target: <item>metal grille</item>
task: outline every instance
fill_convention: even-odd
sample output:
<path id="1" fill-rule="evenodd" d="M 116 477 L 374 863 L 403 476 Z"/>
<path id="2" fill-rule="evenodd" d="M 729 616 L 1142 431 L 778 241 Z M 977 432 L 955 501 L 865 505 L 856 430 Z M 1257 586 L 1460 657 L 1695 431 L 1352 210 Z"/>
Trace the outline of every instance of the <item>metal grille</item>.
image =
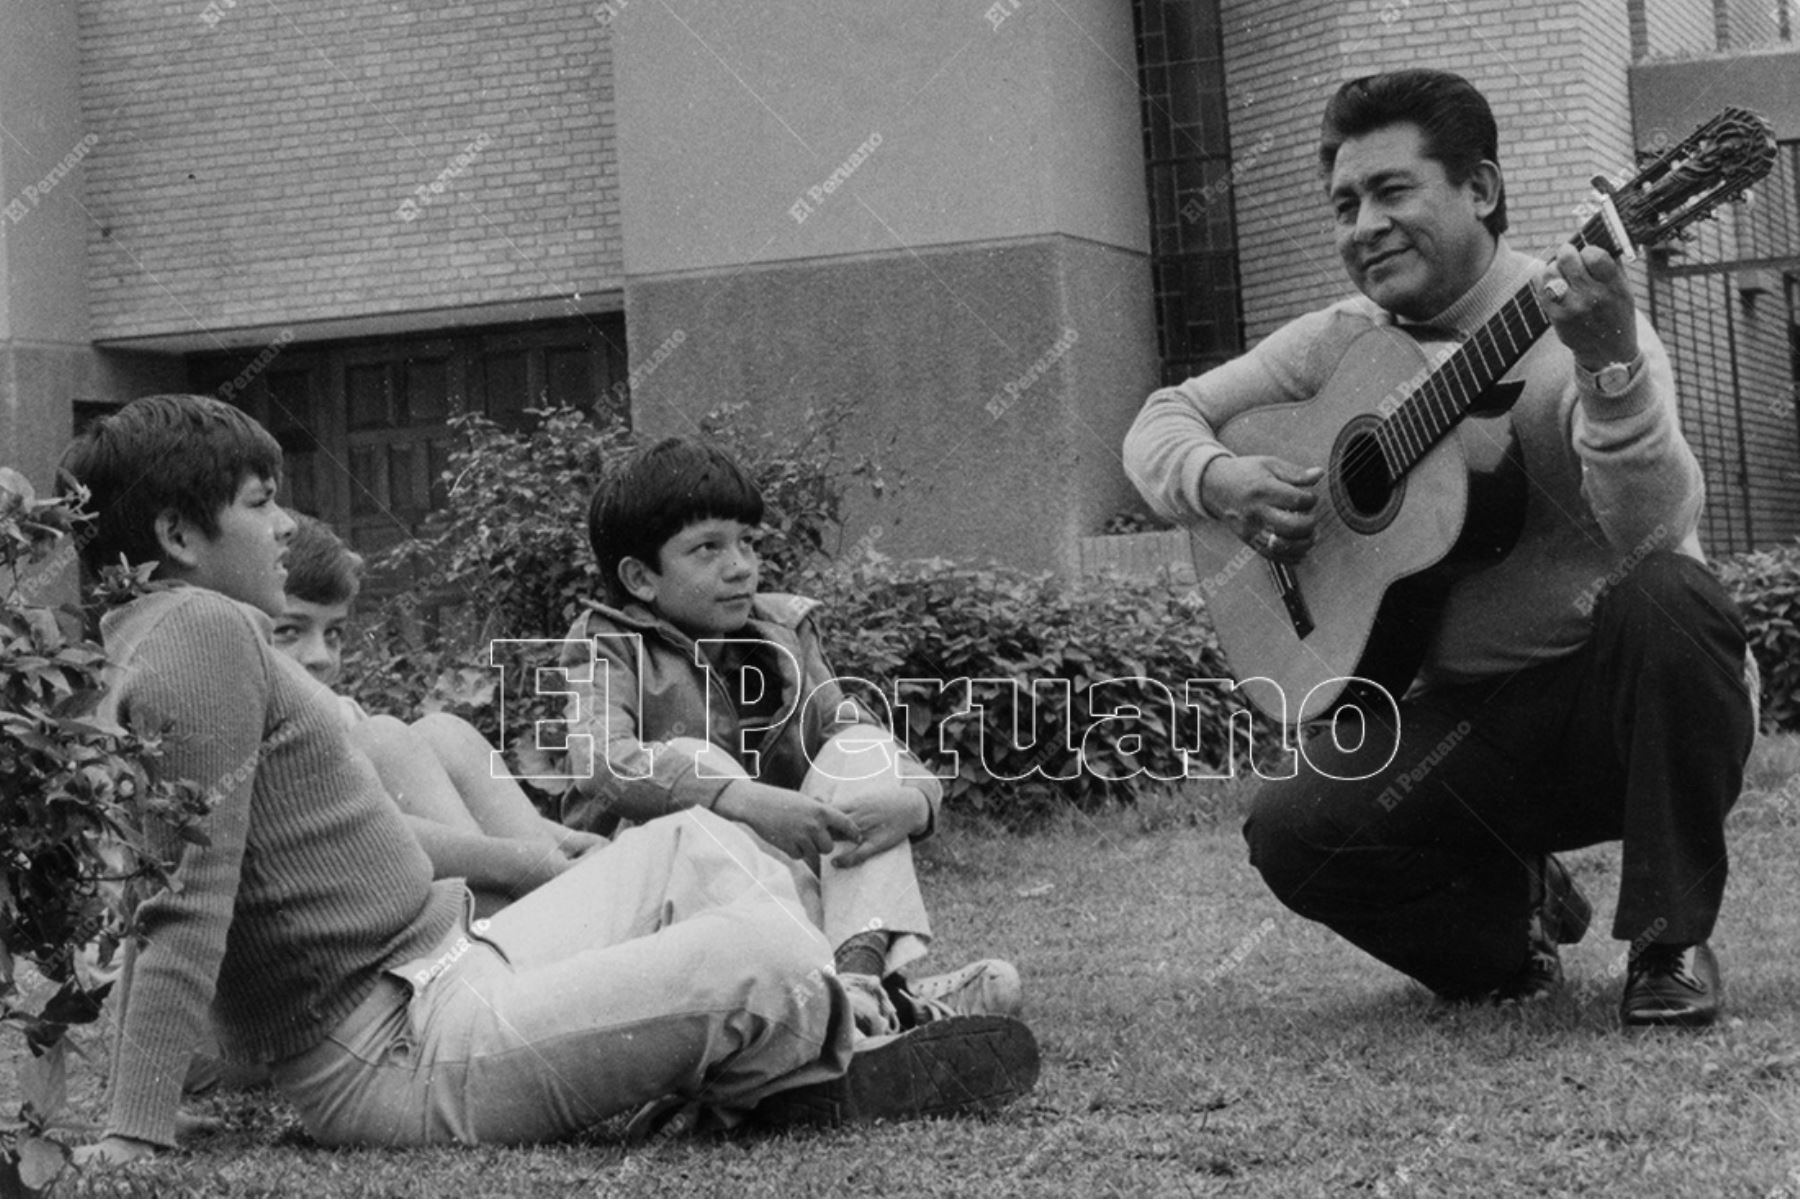
<path id="1" fill-rule="evenodd" d="M 1708 491 L 1700 531 L 1709 553 L 1744 550 L 1800 536 L 1800 414 L 1796 410 L 1796 384 L 1800 371 L 1795 352 L 1800 309 L 1800 143 L 1783 143 L 1773 172 L 1755 191 L 1750 203 L 1721 210 L 1716 220 L 1702 223 L 1689 241 L 1650 253 L 1651 316 L 1672 357 L 1684 431 L 1700 462 Z"/>
<path id="2" fill-rule="evenodd" d="M 1244 346 L 1231 182 L 1231 164 L 1219 0 L 1134 0 L 1145 154 L 1151 223 L 1152 270 L 1164 382 L 1178 382 L 1236 355 Z"/>

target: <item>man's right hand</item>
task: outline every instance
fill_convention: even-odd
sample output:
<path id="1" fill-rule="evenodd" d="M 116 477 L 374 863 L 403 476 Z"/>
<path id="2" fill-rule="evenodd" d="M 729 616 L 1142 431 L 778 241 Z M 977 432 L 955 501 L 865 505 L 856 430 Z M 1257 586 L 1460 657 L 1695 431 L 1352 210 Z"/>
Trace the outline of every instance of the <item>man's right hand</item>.
<path id="1" fill-rule="evenodd" d="M 1202 478 L 1202 501 L 1207 509 L 1217 514 L 1240 539 L 1269 560 L 1292 564 L 1302 560 L 1314 543 L 1317 498 L 1316 485 L 1325 473 L 1321 467 L 1301 467 L 1272 456 L 1220 456 L 1208 463 Z"/>
<path id="2" fill-rule="evenodd" d="M 810 852 L 822 857 L 829 854 L 836 840 L 858 841 L 859 835 L 855 822 L 839 810 L 799 792 L 743 779 L 730 783 L 720 795 L 714 807 L 716 815 L 745 824 L 773 846 L 792 857 L 803 858 Z"/>

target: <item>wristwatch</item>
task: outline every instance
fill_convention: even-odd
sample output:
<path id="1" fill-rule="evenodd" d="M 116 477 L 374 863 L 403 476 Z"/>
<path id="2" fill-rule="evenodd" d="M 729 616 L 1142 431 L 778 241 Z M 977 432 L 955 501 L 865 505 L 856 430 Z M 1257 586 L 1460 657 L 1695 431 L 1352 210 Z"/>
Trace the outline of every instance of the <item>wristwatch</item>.
<path id="1" fill-rule="evenodd" d="M 1643 365 L 1644 359 L 1641 351 L 1628 361 L 1608 363 L 1592 373 L 1576 363 L 1575 370 L 1578 378 L 1586 383 L 1596 395 L 1605 398 L 1616 398 L 1626 393 Z"/>

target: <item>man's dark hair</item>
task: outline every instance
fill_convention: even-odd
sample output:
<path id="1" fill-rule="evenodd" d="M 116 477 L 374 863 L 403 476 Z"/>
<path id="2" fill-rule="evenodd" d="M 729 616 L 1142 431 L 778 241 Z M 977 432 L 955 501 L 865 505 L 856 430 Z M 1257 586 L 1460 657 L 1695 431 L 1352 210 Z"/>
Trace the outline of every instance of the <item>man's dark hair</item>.
<path id="1" fill-rule="evenodd" d="M 1345 83 L 1327 104 L 1322 124 L 1319 154 L 1322 172 L 1328 176 L 1334 168 L 1337 152 L 1343 142 L 1394 124 L 1410 123 L 1420 127 L 1424 155 L 1442 164 L 1448 181 L 1457 186 L 1467 181 L 1478 163 L 1485 160 L 1498 164 L 1497 127 L 1488 102 L 1474 86 L 1456 74 L 1434 70 L 1413 69 L 1368 76 Z M 1494 209 L 1482 222 L 1496 238 L 1508 228 L 1503 185 Z"/>
<path id="2" fill-rule="evenodd" d="M 219 515 L 232 504 L 247 477 L 279 480 L 283 453 L 274 438 L 245 412 L 213 396 L 169 394 L 138 398 L 90 425 L 74 438 L 62 457 L 61 472 L 89 490 L 88 508 L 96 518 L 81 549 L 83 563 L 92 573 L 123 558 L 134 564 L 162 560 L 162 549 L 156 533 L 156 518 L 169 509 L 196 525 L 209 539 L 220 534 Z"/>
<path id="3" fill-rule="evenodd" d="M 692 523 L 710 519 L 732 519 L 754 527 L 763 521 L 764 505 L 760 490 L 734 459 L 721 448 L 696 438 L 669 438 L 640 451 L 598 485 L 588 509 L 588 534 L 610 602 L 620 606 L 632 598 L 619 577 L 619 564 L 627 557 L 637 558 L 659 572 L 663 569 L 660 554 L 667 541 Z"/>
<path id="4" fill-rule="evenodd" d="M 296 527 L 288 548 L 284 589 L 287 595 L 306 602 L 324 606 L 351 603 L 359 593 L 364 563 L 362 556 L 349 549 L 327 523 L 307 515 L 294 513 Z"/>

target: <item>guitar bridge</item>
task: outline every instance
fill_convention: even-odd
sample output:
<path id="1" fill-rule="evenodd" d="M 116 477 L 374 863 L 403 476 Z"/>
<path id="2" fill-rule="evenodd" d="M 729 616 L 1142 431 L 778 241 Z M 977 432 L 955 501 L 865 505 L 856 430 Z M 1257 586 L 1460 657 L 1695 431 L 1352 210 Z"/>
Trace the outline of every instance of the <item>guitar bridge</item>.
<path id="1" fill-rule="evenodd" d="M 1269 562 L 1270 573 L 1298 638 L 1304 640 L 1316 628 L 1305 601 L 1300 591 L 1297 580 L 1291 568 L 1281 563 Z"/>

